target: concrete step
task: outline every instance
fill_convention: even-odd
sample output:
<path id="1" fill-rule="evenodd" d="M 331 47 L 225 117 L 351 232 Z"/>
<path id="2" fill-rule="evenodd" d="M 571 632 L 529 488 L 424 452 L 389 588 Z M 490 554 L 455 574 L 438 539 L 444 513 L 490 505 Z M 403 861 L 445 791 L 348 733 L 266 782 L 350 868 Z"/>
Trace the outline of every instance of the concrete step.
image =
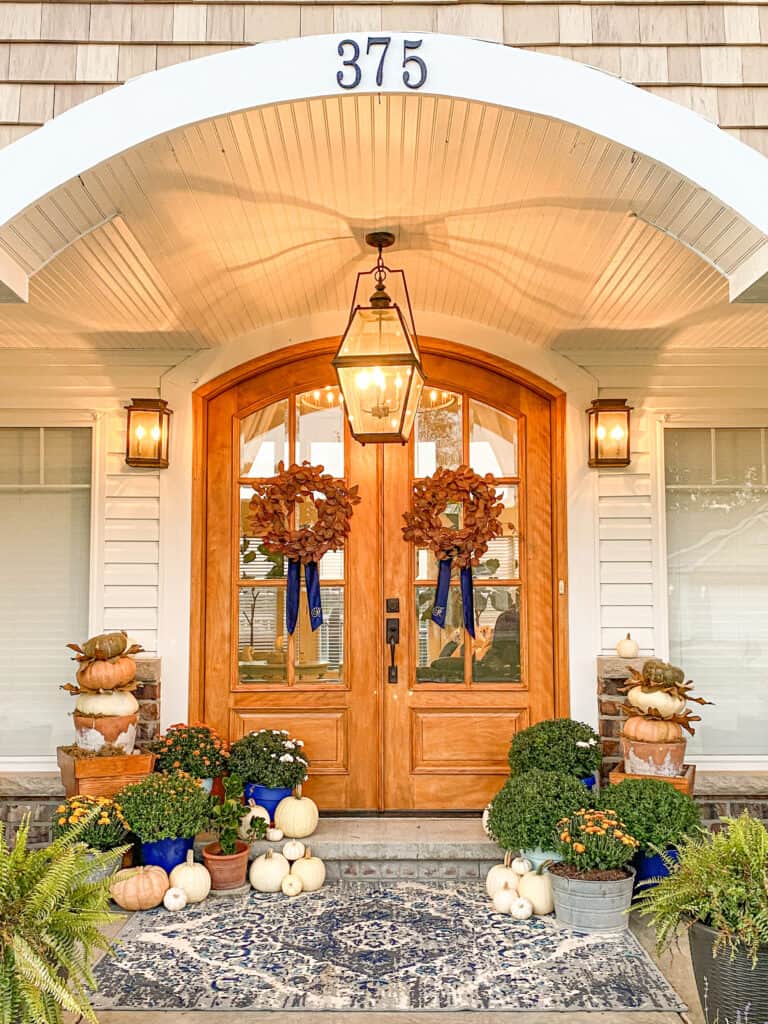
<path id="1" fill-rule="evenodd" d="M 325 861 L 328 880 L 351 879 L 359 881 L 403 878 L 471 880 L 484 878 L 491 865 L 499 862 L 503 855 L 499 847 L 485 835 L 479 817 L 473 818 L 425 817 L 321 817 L 316 833 L 302 841 Z M 269 849 L 281 850 L 285 842 L 271 843 L 262 841 L 252 844 L 252 856 L 257 856 Z"/>

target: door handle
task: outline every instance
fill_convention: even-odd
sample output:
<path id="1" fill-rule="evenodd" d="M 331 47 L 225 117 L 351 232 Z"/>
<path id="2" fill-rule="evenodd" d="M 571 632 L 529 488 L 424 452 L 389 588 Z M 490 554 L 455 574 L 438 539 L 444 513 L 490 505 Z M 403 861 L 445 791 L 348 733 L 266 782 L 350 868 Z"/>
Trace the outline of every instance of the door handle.
<path id="1" fill-rule="evenodd" d="M 389 647 L 390 657 L 390 663 L 388 667 L 388 684 L 397 684 L 398 680 L 398 671 L 395 659 L 396 655 L 396 647 L 400 641 L 400 623 L 398 618 L 386 618 L 386 641 Z"/>

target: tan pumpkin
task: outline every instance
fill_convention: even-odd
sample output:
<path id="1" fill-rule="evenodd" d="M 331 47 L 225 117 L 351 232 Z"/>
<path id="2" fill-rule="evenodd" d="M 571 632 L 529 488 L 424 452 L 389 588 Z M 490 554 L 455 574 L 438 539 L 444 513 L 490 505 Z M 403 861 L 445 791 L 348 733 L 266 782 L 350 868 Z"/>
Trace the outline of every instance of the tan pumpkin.
<path id="1" fill-rule="evenodd" d="M 150 909 L 160 905 L 170 885 L 167 873 L 160 866 L 145 866 L 122 870 L 116 873 L 110 886 L 111 897 L 122 909 L 133 911 Z"/>
<path id="2" fill-rule="evenodd" d="M 85 664 L 77 672 L 77 681 L 82 688 L 90 690 L 110 690 L 122 687 L 134 680 L 136 672 L 136 664 L 132 657 L 122 656 L 111 661 L 103 660 L 98 660 Z"/>
<path id="3" fill-rule="evenodd" d="M 652 743 L 661 743 L 682 741 L 682 729 L 680 725 L 672 721 L 648 719 L 637 715 L 628 718 L 623 727 L 623 736 L 629 739 Z"/>
<path id="4" fill-rule="evenodd" d="M 281 830 L 286 837 L 300 839 L 310 836 L 315 830 L 318 824 L 319 816 L 317 805 L 309 798 L 302 796 L 301 786 L 297 786 L 292 795 L 283 799 L 276 808 L 274 820 L 275 827 Z"/>

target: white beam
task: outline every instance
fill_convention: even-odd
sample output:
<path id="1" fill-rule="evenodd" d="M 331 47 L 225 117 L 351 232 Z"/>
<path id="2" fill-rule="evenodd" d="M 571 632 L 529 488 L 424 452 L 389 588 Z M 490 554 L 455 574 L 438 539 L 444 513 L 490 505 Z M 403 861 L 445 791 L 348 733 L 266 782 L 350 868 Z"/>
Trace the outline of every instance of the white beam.
<path id="1" fill-rule="evenodd" d="M 729 275 L 729 298 L 732 303 L 768 303 L 768 244 L 765 243 Z"/>
<path id="2" fill-rule="evenodd" d="M 5 252 L 0 249 L 0 303 L 27 303 L 29 299 L 29 277 L 22 267 Z"/>

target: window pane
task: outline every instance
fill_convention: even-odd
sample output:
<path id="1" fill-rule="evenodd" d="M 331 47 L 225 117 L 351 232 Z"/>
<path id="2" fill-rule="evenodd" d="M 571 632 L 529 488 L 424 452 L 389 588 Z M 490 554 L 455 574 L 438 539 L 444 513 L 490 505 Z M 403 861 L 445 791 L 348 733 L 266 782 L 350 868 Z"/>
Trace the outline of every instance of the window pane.
<path id="1" fill-rule="evenodd" d="M 239 555 L 240 575 L 241 579 L 284 579 L 286 575 L 286 559 L 281 555 L 268 553 L 261 545 L 261 539 L 253 536 L 251 532 L 249 506 L 254 493 L 252 487 L 242 486 L 240 490 L 240 550 Z"/>
<path id="2" fill-rule="evenodd" d="M 281 587 L 242 587 L 239 592 L 239 615 L 238 646 L 239 678 L 242 683 L 265 682 L 284 682 L 286 678 L 285 590 Z"/>
<path id="3" fill-rule="evenodd" d="M 474 605 L 476 638 L 473 647 L 473 682 L 508 682 L 520 680 L 520 591 L 518 587 L 486 587 L 481 585 L 474 588 Z"/>
<path id="4" fill-rule="evenodd" d="M 666 482 L 669 486 L 707 483 L 712 483 L 712 453 L 711 430 L 699 428 L 695 429 L 665 429 L 665 468 Z"/>
<path id="5" fill-rule="evenodd" d="M 416 417 L 414 429 L 415 477 L 422 477 L 432 475 L 438 467 L 455 468 L 462 464 L 462 429 L 461 396 L 425 387 Z"/>
<path id="6" fill-rule="evenodd" d="M 755 485 L 765 483 L 762 446 L 762 431 L 758 428 L 739 428 L 735 429 L 716 429 L 715 434 L 715 484 Z"/>
<path id="7" fill-rule="evenodd" d="M 518 440 L 516 419 L 494 408 L 472 400 L 469 408 L 470 432 L 469 450 L 471 467 L 476 472 L 482 475 L 490 473 L 498 477 L 513 477 L 518 475 Z"/>
<path id="8" fill-rule="evenodd" d="M 314 465 L 322 465 L 328 474 L 339 477 L 344 477 L 344 420 L 338 387 L 328 387 L 317 389 L 298 396 L 296 401 L 297 415 L 297 435 L 298 445 L 297 462 L 307 461 Z"/>
<path id="9" fill-rule="evenodd" d="M 45 428 L 44 433 L 44 483 L 49 484 L 71 484 L 80 485 L 89 484 L 91 479 L 91 430 L 87 428 Z"/>
<path id="10" fill-rule="evenodd" d="M 303 582 L 296 633 L 296 655 L 295 674 L 297 683 L 340 682 L 343 678 L 344 646 L 344 589 L 337 587 L 322 587 L 321 594 L 324 623 L 313 632 L 311 627 Z"/>
<path id="11" fill-rule="evenodd" d="M 498 489 L 503 494 L 504 508 L 502 515 L 503 535 L 491 541 L 487 552 L 474 572 L 475 578 L 518 579 L 520 574 L 519 563 L 519 520 L 518 487 L 514 485 Z"/>
<path id="12" fill-rule="evenodd" d="M 40 430 L 36 428 L 0 428 L 0 484 L 38 484 L 40 480 L 39 454 L 40 450 Z"/>
<path id="13" fill-rule="evenodd" d="M 716 708 L 701 708 L 702 726 L 687 743 L 692 755 L 768 755 L 768 736 L 764 727 L 768 714 L 768 615 L 768 491 L 749 482 L 754 456 L 748 443 L 735 445 L 729 437 L 729 475 L 747 482 L 744 486 L 714 490 L 710 487 L 668 490 L 666 497 L 670 657 L 695 683 L 695 693 L 715 701 Z M 665 450 L 677 440 L 673 436 L 683 431 L 665 431 Z"/>
<path id="14" fill-rule="evenodd" d="M 443 682 L 464 683 L 464 637 L 461 595 L 458 587 L 450 587 L 446 616 L 446 625 L 443 630 L 430 619 L 434 604 L 435 590 L 434 586 L 416 588 L 417 625 L 417 661 L 416 682 Z"/>
<path id="15" fill-rule="evenodd" d="M 332 579 L 342 579 L 344 574 L 344 553 L 343 549 L 336 551 L 329 551 L 321 559 L 319 565 L 319 576 L 321 580 Z M 303 502 L 297 506 L 297 521 L 300 529 L 317 521 L 317 510 L 313 502 Z"/>
<path id="16" fill-rule="evenodd" d="M 282 460 L 286 466 L 292 462 L 288 448 L 288 400 L 282 400 L 255 412 L 241 421 L 240 430 L 240 471 L 242 476 L 264 477 L 274 475 L 277 471 L 277 465 Z"/>

